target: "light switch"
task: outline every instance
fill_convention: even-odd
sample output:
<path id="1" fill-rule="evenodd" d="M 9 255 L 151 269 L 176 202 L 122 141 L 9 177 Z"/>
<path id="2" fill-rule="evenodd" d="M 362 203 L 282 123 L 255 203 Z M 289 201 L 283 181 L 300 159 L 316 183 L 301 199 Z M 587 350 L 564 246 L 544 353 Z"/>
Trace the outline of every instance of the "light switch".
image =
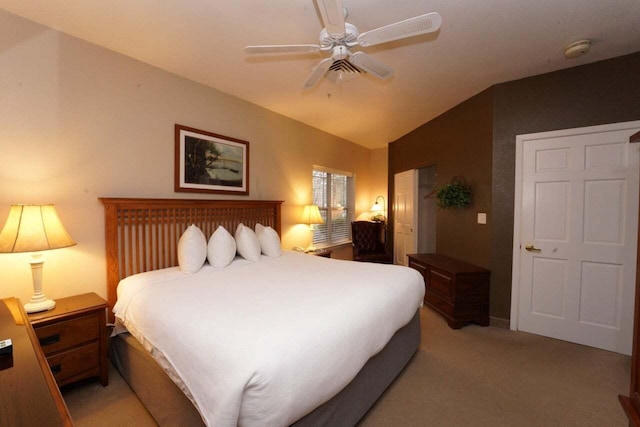
<path id="1" fill-rule="evenodd" d="M 478 213 L 477 216 L 477 223 L 480 224 L 486 224 L 487 222 L 487 214 L 485 213 Z"/>

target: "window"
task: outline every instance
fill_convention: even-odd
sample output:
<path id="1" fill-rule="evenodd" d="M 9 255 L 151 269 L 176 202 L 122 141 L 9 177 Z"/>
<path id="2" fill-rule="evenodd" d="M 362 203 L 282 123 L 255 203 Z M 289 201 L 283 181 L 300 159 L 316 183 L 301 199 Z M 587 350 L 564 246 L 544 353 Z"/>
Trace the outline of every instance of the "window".
<path id="1" fill-rule="evenodd" d="M 313 236 L 313 244 L 319 246 L 328 246 L 351 242 L 351 225 L 354 215 L 354 178 L 352 173 L 336 171 L 314 165 L 313 176 L 313 204 L 317 205 L 325 223 L 316 226 Z"/>

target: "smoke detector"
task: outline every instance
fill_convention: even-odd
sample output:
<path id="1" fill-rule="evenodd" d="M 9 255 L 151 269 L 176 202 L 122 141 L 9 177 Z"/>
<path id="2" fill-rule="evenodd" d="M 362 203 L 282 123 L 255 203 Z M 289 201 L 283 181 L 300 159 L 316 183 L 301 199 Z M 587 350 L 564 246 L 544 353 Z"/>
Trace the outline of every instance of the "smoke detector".
<path id="1" fill-rule="evenodd" d="M 589 51 L 591 45 L 591 41 L 587 39 L 583 39 L 585 40 L 580 40 L 572 43 L 567 46 L 564 51 L 564 55 L 566 59 L 576 58 L 581 56 L 585 54 Z"/>

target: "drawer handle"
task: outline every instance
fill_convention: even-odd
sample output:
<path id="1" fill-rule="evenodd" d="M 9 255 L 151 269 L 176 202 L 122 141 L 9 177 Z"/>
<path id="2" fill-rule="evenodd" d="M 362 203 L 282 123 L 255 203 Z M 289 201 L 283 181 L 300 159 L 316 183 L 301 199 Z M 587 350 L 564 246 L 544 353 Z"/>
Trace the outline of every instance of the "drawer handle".
<path id="1" fill-rule="evenodd" d="M 60 334 L 55 334 L 53 335 L 41 338 L 39 340 L 40 345 L 44 346 L 46 345 L 50 345 L 56 343 L 60 341 Z"/>
<path id="2" fill-rule="evenodd" d="M 61 364 L 58 364 L 50 366 L 51 371 L 53 374 L 57 374 L 61 372 L 62 369 Z"/>

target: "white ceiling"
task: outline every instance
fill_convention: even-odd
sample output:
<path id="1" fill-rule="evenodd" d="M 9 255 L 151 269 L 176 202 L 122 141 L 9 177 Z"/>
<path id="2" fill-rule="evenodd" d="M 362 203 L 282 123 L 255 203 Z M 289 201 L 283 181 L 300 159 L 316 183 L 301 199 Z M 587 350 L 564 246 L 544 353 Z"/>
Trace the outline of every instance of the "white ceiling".
<path id="1" fill-rule="evenodd" d="M 326 54 L 315 54 L 268 57 L 248 57 L 242 52 L 245 45 L 268 44 L 316 44 L 322 25 L 314 0 L 8 0 L 0 0 L 0 8 L 241 98 L 330 133 L 370 148 L 382 147 L 439 115 L 464 100 L 494 84 L 640 51 L 640 0 L 342 0 L 349 13 L 347 20 L 363 32 L 417 15 L 436 11 L 442 16 L 443 24 L 439 32 L 358 50 L 365 51 L 395 69 L 395 76 L 389 81 L 380 81 L 366 75 L 337 86 L 324 79 L 311 92 L 304 92 L 300 88 L 310 71 Z M 593 40 L 592 50 L 584 57 L 568 60 L 563 57 L 563 47 L 584 37 Z"/>

